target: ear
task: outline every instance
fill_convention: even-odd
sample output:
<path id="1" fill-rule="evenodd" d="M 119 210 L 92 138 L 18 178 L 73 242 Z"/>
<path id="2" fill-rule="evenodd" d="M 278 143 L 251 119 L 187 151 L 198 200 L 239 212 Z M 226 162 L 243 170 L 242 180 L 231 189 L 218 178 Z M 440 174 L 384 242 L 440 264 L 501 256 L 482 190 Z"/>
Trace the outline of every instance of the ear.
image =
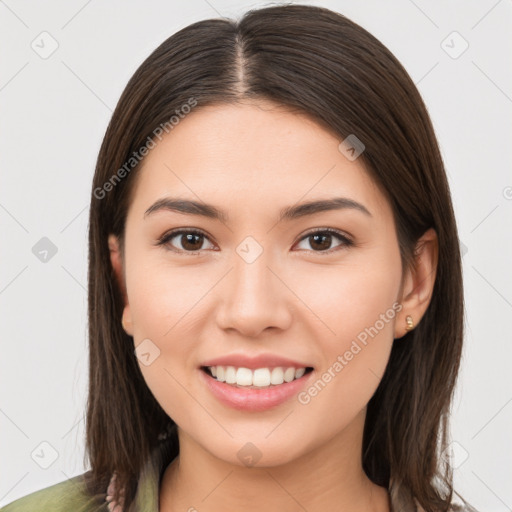
<path id="1" fill-rule="evenodd" d="M 395 324 L 395 338 L 402 338 L 408 331 L 406 317 L 411 316 L 414 326 L 417 326 L 424 314 L 431 300 L 436 277 L 438 258 L 438 239 L 435 230 L 431 228 L 425 232 L 417 242 L 414 253 L 414 260 L 411 268 L 406 270 L 402 285 L 401 301 L 402 308 Z"/>
<path id="2" fill-rule="evenodd" d="M 127 334 L 133 336 L 133 329 L 131 313 L 127 295 L 124 274 L 122 257 L 121 256 L 120 247 L 118 238 L 111 233 L 108 238 L 108 242 L 110 253 L 110 258 L 115 277 L 123 298 L 124 306 L 122 320 L 123 328 Z"/>

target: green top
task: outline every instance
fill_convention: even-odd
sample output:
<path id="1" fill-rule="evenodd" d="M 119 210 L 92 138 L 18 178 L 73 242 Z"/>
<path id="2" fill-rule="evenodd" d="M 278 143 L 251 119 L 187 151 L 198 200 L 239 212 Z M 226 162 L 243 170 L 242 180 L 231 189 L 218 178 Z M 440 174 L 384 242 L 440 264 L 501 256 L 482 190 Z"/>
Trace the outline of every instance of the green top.
<path id="1" fill-rule="evenodd" d="M 83 479 L 85 473 L 34 492 L 18 499 L 0 508 L 0 512 L 110 512 L 107 501 L 97 506 L 97 501 L 86 493 L 85 486 Z M 135 510 L 142 512 L 159 512 L 159 491 L 161 475 L 169 463 L 165 454 L 165 443 L 160 443 L 153 452 L 150 458 L 142 470 L 135 498 L 137 506 Z"/>

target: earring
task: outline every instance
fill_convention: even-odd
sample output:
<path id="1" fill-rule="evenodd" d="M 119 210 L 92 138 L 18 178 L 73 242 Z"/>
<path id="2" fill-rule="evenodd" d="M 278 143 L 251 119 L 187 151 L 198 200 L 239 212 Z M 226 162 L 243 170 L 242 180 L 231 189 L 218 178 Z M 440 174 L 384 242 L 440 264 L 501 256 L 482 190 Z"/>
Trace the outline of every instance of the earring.
<path id="1" fill-rule="evenodd" d="M 414 327 L 414 325 L 412 317 L 409 315 L 407 315 L 406 318 L 406 331 L 411 331 Z"/>
<path id="2" fill-rule="evenodd" d="M 174 432 L 176 428 L 176 424 L 175 423 L 171 421 L 166 426 L 164 430 L 158 436 L 158 442 L 162 442 L 168 439 Z"/>

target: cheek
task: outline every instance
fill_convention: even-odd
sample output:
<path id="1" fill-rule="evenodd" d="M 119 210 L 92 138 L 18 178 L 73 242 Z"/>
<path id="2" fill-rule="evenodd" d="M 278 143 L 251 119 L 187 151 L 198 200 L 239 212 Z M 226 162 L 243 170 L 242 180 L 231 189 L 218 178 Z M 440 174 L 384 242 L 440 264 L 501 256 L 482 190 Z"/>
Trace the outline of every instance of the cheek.
<path id="1" fill-rule="evenodd" d="M 365 407 L 377 388 L 387 365 L 394 338 L 394 327 L 396 316 L 401 307 L 397 300 L 402 270 L 398 253 L 385 258 L 370 257 L 371 262 L 360 261 L 356 264 L 327 269 L 315 273 L 315 279 L 306 280 L 301 293 L 309 298 L 309 306 L 323 322 L 315 322 L 316 335 L 323 363 L 317 373 L 317 380 L 298 397 L 299 401 L 306 409 L 308 417 L 320 419 L 329 417 L 335 430 L 347 424 Z"/>
<path id="2" fill-rule="evenodd" d="M 171 341 L 179 335 L 183 336 L 191 326 L 192 319 L 197 316 L 197 312 L 201 310 L 201 299 L 215 283 L 215 276 L 210 275 L 205 276 L 198 273 L 193 266 L 177 268 L 172 266 L 157 250 L 154 254 L 134 256 L 127 269 L 127 287 L 130 309 L 134 325 L 134 337 L 136 341 L 148 337 L 153 337 L 165 346 L 169 346 Z"/>
<path id="3" fill-rule="evenodd" d="M 167 413 L 172 415 L 177 411 L 182 410 L 190 396 L 183 390 L 189 387 L 187 380 L 193 375 L 196 365 L 195 354 L 197 349 L 198 337 L 190 335 L 194 320 L 200 312 L 202 305 L 199 299 L 207 292 L 207 286 L 194 278 L 194 271 L 184 272 L 174 271 L 160 261 L 152 261 L 147 256 L 142 258 L 133 257 L 127 268 L 127 289 L 133 326 L 133 339 L 138 361 L 143 377 L 152 393 Z"/>
<path id="4" fill-rule="evenodd" d="M 314 323 L 316 332 L 314 339 L 325 339 L 325 352 L 330 353 L 334 350 L 341 350 L 361 333 L 377 324 L 377 329 L 387 337 L 393 330 L 393 324 L 388 317 L 396 315 L 396 311 L 387 312 L 397 300 L 400 286 L 401 268 L 399 254 L 390 253 L 379 257 L 371 254 L 334 266 L 320 266 L 313 272 L 302 272 L 300 280 L 295 288 L 306 306 L 319 321 Z M 385 315 L 384 324 L 381 315 Z"/>
<path id="5" fill-rule="evenodd" d="M 173 281 L 171 272 L 165 279 L 159 279 L 159 274 L 155 272 L 151 275 L 145 274 L 143 279 L 133 282 L 138 284 L 131 306 L 134 325 L 134 347 L 138 356 L 139 367 L 146 383 L 152 394 L 165 412 L 180 425 L 185 421 L 184 412 L 190 410 L 190 395 L 187 391 L 191 386 L 196 369 L 197 337 L 190 335 L 190 321 L 196 313 L 192 306 L 197 302 L 197 298 L 189 296 L 194 287 L 184 288 L 184 293 L 171 291 L 180 289 L 181 282 Z M 149 365 L 141 355 L 149 351 L 151 360 Z"/>

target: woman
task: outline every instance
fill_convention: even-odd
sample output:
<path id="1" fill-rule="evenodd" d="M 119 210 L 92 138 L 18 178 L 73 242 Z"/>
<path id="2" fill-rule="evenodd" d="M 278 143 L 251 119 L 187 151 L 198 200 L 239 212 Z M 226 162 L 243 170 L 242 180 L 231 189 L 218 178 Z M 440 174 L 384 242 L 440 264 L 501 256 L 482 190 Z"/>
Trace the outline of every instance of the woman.
<path id="1" fill-rule="evenodd" d="M 341 15 L 320 7 L 289 5 L 250 11 L 238 22 L 216 19 L 193 23 L 168 39 L 142 64 L 127 85 L 110 122 L 98 158 L 92 189 L 89 232 L 89 299 L 90 375 L 86 445 L 91 471 L 18 500 L 1 510 L 96 510 L 172 512 L 179 510 L 251 510 L 454 511 L 451 469 L 447 460 L 449 407 L 459 367 L 463 340 L 463 291 L 457 231 L 445 171 L 429 116 L 414 83 L 394 56 L 375 37 Z"/>

